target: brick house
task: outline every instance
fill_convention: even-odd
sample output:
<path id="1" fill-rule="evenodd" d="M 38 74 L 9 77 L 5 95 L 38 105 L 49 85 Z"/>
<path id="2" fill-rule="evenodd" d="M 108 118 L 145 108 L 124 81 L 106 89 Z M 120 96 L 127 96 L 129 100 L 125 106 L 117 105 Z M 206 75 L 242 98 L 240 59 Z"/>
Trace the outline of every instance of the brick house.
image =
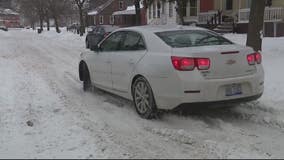
<path id="1" fill-rule="evenodd" d="M 13 11 L 14 10 L 8 9 L 1 9 L 0 7 L 0 24 L 6 26 L 8 28 L 15 28 L 20 27 L 20 17 L 18 13 Z"/>
<path id="2" fill-rule="evenodd" d="M 115 20 L 115 24 L 119 24 L 119 26 L 124 27 L 131 26 L 135 26 L 136 24 L 136 12 L 135 7 L 133 4 L 132 6 L 128 6 L 126 10 L 121 11 L 117 11 L 113 13 Z M 147 24 L 146 15 L 146 9 L 143 4 L 143 1 L 140 1 L 140 21 L 141 19 L 140 25 L 145 25 Z"/>
<path id="3" fill-rule="evenodd" d="M 115 21 L 115 16 L 112 14 L 117 11 L 122 11 L 126 10 L 128 6 L 132 6 L 133 4 L 133 0 L 94 0 L 90 2 L 90 6 L 95 9 L 90 9 L 90 11 L 88 13 L 89 24 L 92 25 L 114 25 L 123 26 L 126 24 L 122 24 L 122 21 L 116 20 Z M 132 26 L 133 19 L 129 18 L 128 21 Z"/>
<path id="4" fill-rule="evenodd" d="M 241 33 L 246 33 L 248 28 L 250 8 L 251 0 L 188 0 L 187 4 L 184 8 L 183 18 L 186 24 L 195 23 L 200 26 L 209 28 L 214 29 L 221 32 L 230 32 L 235 31 Z M 284 0 L 267 0 L 267 6 L 265 10 L 264 23 L 264 32 L 265 36 L 284 36 Z M 147 24 L 179 24 L 179 20 L 180 21 L 176 12 L 176 3 L 172 2 L 159 0 L 153 0 L 152 4 L 148 6 L 146 13 L 147 13 Z"/>

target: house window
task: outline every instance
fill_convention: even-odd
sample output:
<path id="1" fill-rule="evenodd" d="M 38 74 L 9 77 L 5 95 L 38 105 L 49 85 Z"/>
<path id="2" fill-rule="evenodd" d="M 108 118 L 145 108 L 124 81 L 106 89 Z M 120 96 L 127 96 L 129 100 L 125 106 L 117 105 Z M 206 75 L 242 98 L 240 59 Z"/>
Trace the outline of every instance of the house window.
<path id="1" fill-rule="evenodd" d="M 233 8 L 233 0 L 226 0 L 226 10 L 232 10 Z"/>
<path id="2" fill-rule="evenodd" d="M 173 17 L 173 11 L 174 13 L 173 4 L 172 2 L 169 2 L 169 17 Z"/>
<path id="3" fill-rule="evenodd" d="M 149 14 L 148 12 L 149 16 L 149 19 L 153 18 L 152 17 L 152 5 L 150 5 L 148 11 L 149 9 Z"/>
<path id="4" fill-rule="evenodd" d="M 248 0 L 246 1 L 247 3 L 246 5 L 249 9 L 251 6 L 251 4 L 252 0 Z"/>
<path id="5" fill-rule="evenodd" d="M 162 1 L 162 14 L 165 14 L 165 3 L 166 2 Z"/>
<path id="6" fill-rule="evenodd" d="M 157 17 L 160 18 L 161 12 L 161 3 L 159 1 L 157 4 Z"/>
<path id="7" fill-rule="evenodd" d="M 197 0 L 190 0 L 190 16 L 197 16 Z"/>
<path id="8" fill-rule="evenodd" d="M 154 1 L 153 6 L 153 18 L 156 18 L 156 3 Z"/>
<path id="9" fill-rule="evenodd" d="M 103 16 L 99 16 L 99 24 L 103 24 L 104 22 L 104 17 Z"/>
<path id="10" fill-rule="evenodd" d="M 119 10 L 123 10 L 123 1 L 121 0 L 119 2 Z"/>
<path id="11" fill-rule="evenodd" d="M 110 17 L 110 24 L 114 24 L 114 20 L 115 22 L 114 17 L 112 14 Z"/>
<path id="12" fill-rule="evenodd" d="M 183 5 L 181 8 L 183 18 L 184 17 L 188 16 L 187 15 L 187 6 L 189 3 L 187 1 L 187 5 Z M 190 4 L 191 4 L 191 3 L 190 2 Z"/>

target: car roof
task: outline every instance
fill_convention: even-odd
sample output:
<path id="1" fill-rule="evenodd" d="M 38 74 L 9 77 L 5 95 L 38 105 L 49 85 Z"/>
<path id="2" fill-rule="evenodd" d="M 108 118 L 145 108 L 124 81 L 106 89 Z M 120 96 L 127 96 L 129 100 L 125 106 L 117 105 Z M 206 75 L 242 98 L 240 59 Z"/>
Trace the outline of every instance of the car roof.
<path id="1" fill-rule="evenodd" d="M 207 29 L 193 26 L 189 26 L 173 25 L 148 25 L 144 26 L 130 27 L 118 29 L 118 31 L 129 30 L 141 32 L 143 33 L 144 32 L 152 33 L 161 32 L 171 31 L 186 30 L 202 30 L 207 31 Z"/>

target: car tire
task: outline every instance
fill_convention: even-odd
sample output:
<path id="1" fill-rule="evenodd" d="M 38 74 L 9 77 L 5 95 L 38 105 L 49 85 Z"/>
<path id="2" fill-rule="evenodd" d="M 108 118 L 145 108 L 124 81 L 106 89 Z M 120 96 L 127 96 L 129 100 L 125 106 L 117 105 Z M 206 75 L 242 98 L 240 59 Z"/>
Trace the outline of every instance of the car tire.
<path id="1" fill-rule="evenodd" d="M 89 71 L 86 65 L 81 66 L 84 68 L 82 68 L 83 74 L 83 90 L 86 91 L 90 91 L 92 89 L 92 85 L 90 77 Z"/>
<path id="2" fill-rule="evenodd" d="M 86 91 L 91 91 L 92 86 L 90 81 L 84 81 L 83 84 L 83 89 L 86 93 Z"/>
<path id="3" fill-rule="evenodd" d="M 137 113 L 143 118 L 148 119 L 152 119 L 156 117 L 157 117 L 157 109 L 155 101 L 153 92 L 151 87 L 147 80 L 143 77 L 138 77 L 134 82 L 132 86 L 132 92 L 133 100 Z"/>

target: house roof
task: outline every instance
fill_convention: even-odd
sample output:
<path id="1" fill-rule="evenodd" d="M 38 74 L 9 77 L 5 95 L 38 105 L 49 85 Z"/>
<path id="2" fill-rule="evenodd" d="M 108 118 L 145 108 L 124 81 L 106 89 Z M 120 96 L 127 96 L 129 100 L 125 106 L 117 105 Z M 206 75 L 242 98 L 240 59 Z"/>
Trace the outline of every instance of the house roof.
<path id="1" fill-rule="evenodd" d="M 128 6 L 126 10 L 121 11 L 117 11 L 113 13 L 114 16 L 119 15 L 135 15 L 136 13 L 135 7 L 133 4 L 132 6 Z M 143 8 L 143 4 L 140 4 L 140 8 Z"/>
<path id="2" fill-rule="evenodd" d="M 107 0 L 106 2 L 93 10 L 92 9 L 89 13 L 88 11 L 88 15 L 96 15 L 102 11 L 110 5 L 114 0 Z"/>
<path id="3" fill-rule="evenodd" d="M 136 14 L 135 7 L 133 9 L 133 6 L 128 6 L 126 10 L 121 11 L 117 11 L 112 14 L 112 15 L 116 16 L 114 15 L 135 15 Z"/>
<path id="4" fill-rule="evenodd" d="M 5 15 L 18 15 L 20 14 L 10 9 L 4 9 L 0 8 L 0 14 Z"/>

